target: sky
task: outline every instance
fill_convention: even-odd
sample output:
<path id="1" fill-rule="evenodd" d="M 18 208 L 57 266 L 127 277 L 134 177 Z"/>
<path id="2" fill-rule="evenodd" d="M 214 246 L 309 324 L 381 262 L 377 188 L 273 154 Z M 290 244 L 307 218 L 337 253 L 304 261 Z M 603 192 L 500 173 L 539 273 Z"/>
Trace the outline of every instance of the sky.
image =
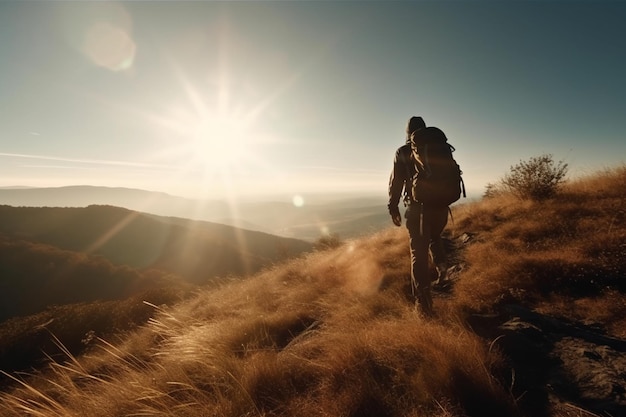
<path id="1" fill-rule="evenodd" d="M 138 188 L 193 198 L 258 198 L 279 195 L 300 197 L 319 192 L 386 195 L 395 150 L 404 143 L 406 121 L 417 114 L 447 134 L 471 197 L 480 197 L 487 183 L 495 182 L 519 162 L 546 153 L 569 164 L 571 178 L 626 163 L 626 2 L 612 1 L 353 1 L 159 2 L 0 1 L 0 187 L 86 185 Z"/>

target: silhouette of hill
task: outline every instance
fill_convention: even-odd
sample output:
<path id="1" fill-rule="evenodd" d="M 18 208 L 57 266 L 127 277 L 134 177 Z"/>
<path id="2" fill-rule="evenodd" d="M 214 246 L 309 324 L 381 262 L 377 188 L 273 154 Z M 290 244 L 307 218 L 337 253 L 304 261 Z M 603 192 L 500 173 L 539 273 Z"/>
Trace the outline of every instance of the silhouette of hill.
<path id="1" fill-rule="evenodd" d="M 455 221 L 448 227 L 447 246 L 451 256 L 450 286 L 435 293 L 436 318 L 428 319 L 416 313 L 410 300 L 408 242 L 406 229 L 393 227 L 325 251 L 307 253 L 241 280 L 202 290 L 174 306 L 157 308 L 148 325 L 131 332 L 117 342 L 94 340 L 87 355 L 75 356 L 72 350 L 58 348 L 54 353 L 66 355 L 29 375 L 14 375 L 0 396 L 1 415 L 85 415 L 107 417 L 122 415 L 207 416 L 308 416 L 395 417 L 418 416 L 455 417 L 512 416 L 545 417 L 626 415 L 626 305 L 624 301 L 626 260 L 626 166 L 567 184 L 556 196 L 539 202 L 520 200 L 507 193 L 453 208 Z"/>
<path id="2" fill-rule="evenodd" d="M 6 187 L 0 188 L 0 204 L 15 206 L 48 207 L 86 207 L 90 205 L 109 205 L 127 208 L 138 211 L 148 211 L 152 213 L 156 210 L 158 214 L 171 215 L 179 210 L 181 214 L 189 214 L 189 216 L 180 216 L 190 218 L 193 212 L 195 200 L 174 196 L 166 193 L 119 187 L 110 187 L 78 185 L 72 186 L 41 188 L 20 188 Z M 216 201 L 209 203 L 222 213 L 222 207 L 226 205 Z"/>
<path id="3" fill-rule="evenodd" d="M 103 256 L 115 264 L 144 269 L 153 268 L 177 274 L 191 282 L 202 283 L 219 276 L 248 274 L 279 260 L 311 250 L 312 245 L 306 242 L 207 222 L 150 215 L 111 206 L 90 206 L 85 208 L 13 207 L 0 205 L 0 232 L 11 238 L 43 243 L 67 250 Z"/>
<path id="4" fill-rule="evenodd" d="M 194 200 L 157 192 L 125 188 L 82 186 L 69 186 L 52 188 L 0 188 L 0 204 L 18 207 L 86 207 L 90 205 L 109 205 L 151 214 L 207 221 L 282 236 L 314 241 L 328 233 L 339 234 L 344 238 L 357 237 L 380 230 L 387 225 L 382 220 L 387 218 L 385 196 L 375 197 L 365 197 L 326 195 L 312 195 L 302 207 L 296 207 L 289 198 L 278 201 L 241 201 L 234 207 L 222 201 L 210 200 Z"/>

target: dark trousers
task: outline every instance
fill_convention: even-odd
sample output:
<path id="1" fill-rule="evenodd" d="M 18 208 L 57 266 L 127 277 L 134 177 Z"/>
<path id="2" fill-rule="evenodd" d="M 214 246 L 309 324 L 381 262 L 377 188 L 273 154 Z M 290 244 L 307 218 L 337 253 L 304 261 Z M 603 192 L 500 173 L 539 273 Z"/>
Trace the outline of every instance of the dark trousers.
<path id="1" fill-rule="evenodd" d="M 448 215 L 448 207 L 430 207 L 419 204 L 413 204 L 408 207 L 405 215 L 410 241 L 411 265 L 411 277 L 413 293 L 423 312 L 432 314 L 432 300 L 430 292 L 431 280 L 429 273 L 429 258 L 432 258 L 434 264 L 439 265 L 446 262 L 446 256 L 441 235 L 447 223 Z"/>

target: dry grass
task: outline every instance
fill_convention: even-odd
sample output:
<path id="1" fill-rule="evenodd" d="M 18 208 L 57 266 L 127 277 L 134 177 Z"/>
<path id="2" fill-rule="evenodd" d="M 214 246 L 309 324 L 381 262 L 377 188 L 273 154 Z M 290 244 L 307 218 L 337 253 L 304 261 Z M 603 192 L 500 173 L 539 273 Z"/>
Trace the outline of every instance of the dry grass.
<path id="1" fill-rule="evenodd" d="M 406 230 L 395 228 L 276 266 L 242 281 L 231 281 L 216 289 L 200 291 L 194 298 L 161 312 L 146 326 L 115 343 L 101 341 L 99 350 L 63 363 L 53 363 L 36 374 L 15 376 L 19 381 L 0 398 L 0 413 L 4 416 L 290 416 L 411 417 L 426 416 L 453 417 L 522 415 L 510 391 L 497 376 L 506 373 L 500 354 L 462 325 L 466 313 L 495 309 L 501 303 L 520 302 L 551 313 L 582 320 L 606 322 L 614 334 L 623 335 L 626 308 L 623 303 L 626 237 L 623 200 L 624 168 L 570 185 L 563 193 L 543 203 L 521 202 L 507 195 L 456 208 L 452 234 L 473 233 L 475 242 L 463 253 L 467 264 L 450 298 L 434 300 L 439 318 L 426 321 L 415 313 L 406 298 L 409 265 Z M 554 416 L 588 415 L 564 406 L 553 411 Z"/>
<path id="2" fill-rule="evenodd" d="M 455 292 L 457 305 L 460 310 L 485 311 L 496 309 L 499 304 L 517 302 L 533 306 L 541 312 L 590 323 L 603 323 L 614 336 L 623 337 L 626 333 L 626 307 L 623 297 L 626 286 L 626 229 L 624 221 L 626 217 L 625 199 L 626 167 L 622 166 L 567 184 L 561 193 L 549 200 L 541 202 L 522 201 L 510 195 L 502 195 L 460 208 L 455 214 L 457 219 L 452 232 L 458 234 L 465 232 L 475 233 L 475 243 L 466 250 L 465 258 L 469 265 Z"/>
<path id="3" fill-rule="evenodd" d="M 397 228 L 360 241 L 348 242 L 334 251 L 318 253 L 275 267 L 244 282 L 231 282 L 216 290 L 200 292 L 194 299 L 168 311 L 163 311 L 147 326 L 116 345 L 101 342 L 101 352 L 62 364 L 56 363 L 3 396 L 2 415 L 91 416 L 149 415 L 170 416 L 232 416 L 255 415 L 358 416 L 375 415 L 384 416 L 435 415 L 446 416 L 515 414 L 514 402 L 492 375 L 500 360 L 480 339 L 452 323 L 423 320 L 414 313 L 402 294 L 408 268 L 404 231 Z"/>

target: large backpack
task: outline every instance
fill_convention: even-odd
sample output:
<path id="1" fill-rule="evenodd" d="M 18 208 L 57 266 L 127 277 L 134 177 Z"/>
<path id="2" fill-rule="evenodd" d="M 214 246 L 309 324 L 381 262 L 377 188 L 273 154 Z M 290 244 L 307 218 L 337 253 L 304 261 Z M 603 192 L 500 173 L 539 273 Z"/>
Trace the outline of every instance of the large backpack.
<path id="1" fill-rule="evenodd" d="M 443 131 L 435 127 L 428 127 L 417 130 L 411 137 L 411 155 L 410 160 L 415 164 L 414 169 L 416 174 L 412 176 L 412 196 L 414 201 L 430 206 L 448 206 L 460 199 L 461 195 L 466 198 L 465 188 L 461 169 L 452 156 L 455 148 L 449 144 Z"/>

